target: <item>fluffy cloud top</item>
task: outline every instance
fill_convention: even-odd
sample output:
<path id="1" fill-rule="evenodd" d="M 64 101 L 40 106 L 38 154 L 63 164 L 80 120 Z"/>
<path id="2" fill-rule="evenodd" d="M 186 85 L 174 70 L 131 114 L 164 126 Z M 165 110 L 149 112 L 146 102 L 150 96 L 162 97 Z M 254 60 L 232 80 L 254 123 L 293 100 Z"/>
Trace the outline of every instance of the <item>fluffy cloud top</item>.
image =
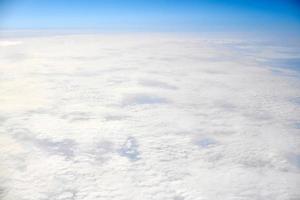
<path id="1" fill-rule="evenodd" d="M 98 200 L 102 199 L 131 200 L 151 199 L 164 200 L 206 200 L 210 199 L 241 200 L 265 199 L 280 200 L 300 199 L 300 153 L 299 149 L 300 99 L 299 74 L 288 67 L 288 61 L 299 59 L 299 50 L 293 46 L 281 45 L 270 42 L 235 39 L 218 39 L 189 36 L 135 34 L 111 35 L 72 35 L 18 38 L 0 41 L 0 200 Z"/>

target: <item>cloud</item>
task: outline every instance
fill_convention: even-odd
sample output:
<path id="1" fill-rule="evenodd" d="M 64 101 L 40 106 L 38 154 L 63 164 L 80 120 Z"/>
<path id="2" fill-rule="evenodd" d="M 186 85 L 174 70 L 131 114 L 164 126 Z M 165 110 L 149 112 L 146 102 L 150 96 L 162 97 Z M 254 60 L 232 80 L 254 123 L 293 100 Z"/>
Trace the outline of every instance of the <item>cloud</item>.
<path id="1" fill-rule="evenodd" d="M 0 41 L 0 46 L 5 46 L 3 47 L 12 46 L 23 44 L 22 43 L 21 41 L 15 41 L 9 40 L 5 41 L 7 40 L 4 40 Z"/>
<path id="2" fill-rule="evenodd" d="M 182 36 L 169 34 L 126 34 L 72 35 L 19 38 L 19 43 L 4 43 L 1 49 L 0 102 L 0 200 L 48 200 L 53 199 L 86 200 L 126 200 L 155 199 L 159 200 L 230 199 L 278 199 L 282 200 L 299 199 L 299 109 L 300 83 L 298 77 L 273 72 L 274 68 L 266 64 L 278 56 L 285 58 L 297 55 L 298 50 L 284 44 L 280 46 L 258 41 L 194 36 Z M 277 66 L 278 70 L 287 71 Z"/>

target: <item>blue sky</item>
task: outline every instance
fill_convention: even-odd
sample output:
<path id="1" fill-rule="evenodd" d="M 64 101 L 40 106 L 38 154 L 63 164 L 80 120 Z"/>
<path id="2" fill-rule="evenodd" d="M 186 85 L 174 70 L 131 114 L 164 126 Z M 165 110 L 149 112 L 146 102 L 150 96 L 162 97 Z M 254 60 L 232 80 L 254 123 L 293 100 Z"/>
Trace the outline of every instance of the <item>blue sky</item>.
<path id="1" fill-rule="evenodd" d="M 242 0 L 150 0 L 61 0 L 0 0 L 0 28 L 5 29 L 14 29 L 18 28 L 33 29 L 87 29 L 120 30 L 147 30 L 178 31 L 222 31 L 227 30 L 232 31 L 275 30 L 300 31 L 300 4 L 296 1 L 272 0 L 268 1 Z"/>

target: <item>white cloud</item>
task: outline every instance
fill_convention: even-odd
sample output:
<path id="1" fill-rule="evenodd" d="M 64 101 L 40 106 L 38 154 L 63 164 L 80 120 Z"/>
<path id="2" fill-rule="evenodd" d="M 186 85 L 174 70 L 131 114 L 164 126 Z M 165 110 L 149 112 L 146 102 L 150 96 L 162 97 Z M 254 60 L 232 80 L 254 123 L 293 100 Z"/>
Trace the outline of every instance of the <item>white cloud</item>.
<path id="1" fill-rule="evenodd" d="M 178 36 L 170 35 L 120 35 L 79 35 L 19 38 L 17 43 L 1 43 L 0 110 L 0 198 L 7 200 L 37 200 L 70 199 L 74 200 L 113 199 L 123 200 L 158 199 L 184 200 L 227 199 L 277 199 L 283 200 L 300 199 L 299 130 L 300 109 L 298 100 L 300 96 L 299 77 L 296 72 L 282 68 L 283 73 L 274 73 L 275 66 L 265 65 L 266 61 L 278 56 L 285 58 L 297 51 L 291 47 L 263 46 L 259 42 Z M 17 55 L 26 55 L 21 58 Z"/>

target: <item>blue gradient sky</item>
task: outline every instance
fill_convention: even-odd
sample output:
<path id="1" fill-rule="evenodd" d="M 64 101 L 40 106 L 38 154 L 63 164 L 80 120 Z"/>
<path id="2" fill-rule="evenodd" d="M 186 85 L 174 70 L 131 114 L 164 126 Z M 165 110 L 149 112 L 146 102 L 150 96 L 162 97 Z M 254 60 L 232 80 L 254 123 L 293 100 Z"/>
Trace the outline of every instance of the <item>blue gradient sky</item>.
<path id="1" fill-rule="evenodd" d="M 259 30 L 300 31 L 300 4 L 295 1 L 273 0 L 267 1 L 243 0 L 197 0 L 121 0 L 27 0 L 0 0 L 0 28 L 5 29 L 14 29 L 18 28 L 33 29 L 70 29 L 77 28 L 82 29 L 127 30 L 182 31 L 249 31 Z"/>

